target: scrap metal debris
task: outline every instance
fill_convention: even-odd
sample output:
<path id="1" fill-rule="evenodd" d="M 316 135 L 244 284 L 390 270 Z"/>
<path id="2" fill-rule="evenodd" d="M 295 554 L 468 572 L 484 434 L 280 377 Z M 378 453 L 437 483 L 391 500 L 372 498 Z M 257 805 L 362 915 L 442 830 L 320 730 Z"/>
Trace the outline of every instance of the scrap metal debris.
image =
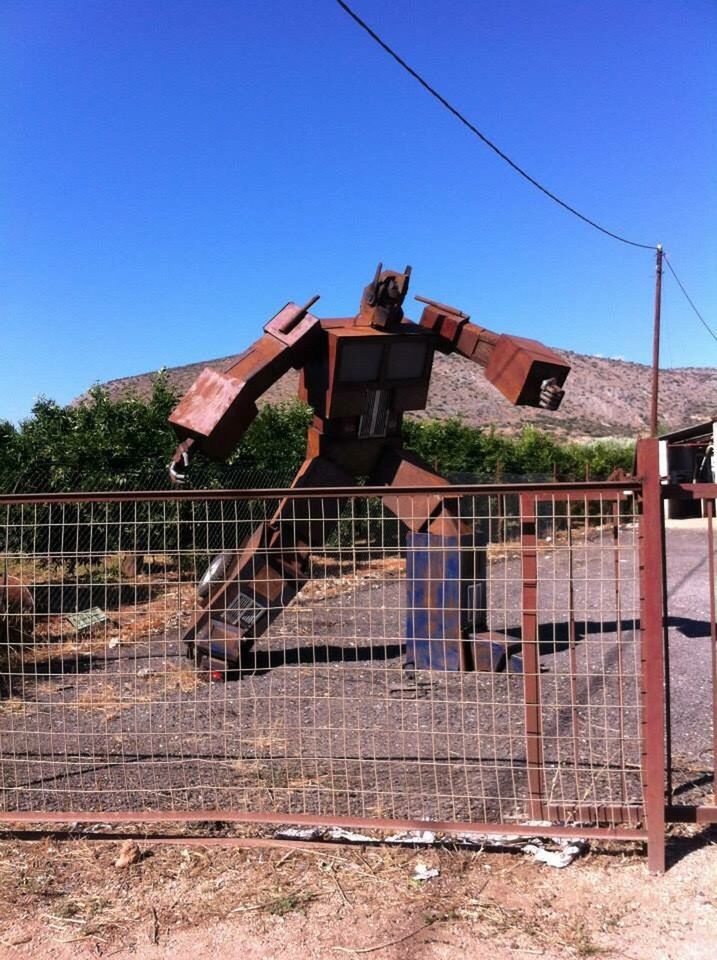
<path id="1" fill-rule="evenodd" d="M 430 695 L 431 691 L 438 688 L 439 682 L 423 674 L 419 674 L 407 668 L 404 672 L 400 683 L 389 687 L 389 696 L 395 699 L 425 699 Z"/>
<path id="2" fill-rule="evenodd" d="M 558 869 L 566 867 L 587 850 L 588 844 L 585 839 L 566 838 L 530 837 L 518 834 L 481 834 L 477 833 L 447 834 L 438 834 L 430 830 L 406 831 L 383 837 L 349 831 L 339 827 L 324 828 L 318 827 L 289 827 L 275 831 L 274 838 L 285 840 L 339 842 L 350 844 L 376 845 L 380 843 L 412 846 L 478 849 L 492 849 L 498 851 L 519 851 L 533 857 L 536 861 Z M 439 875 L 435 873 L 429 877 L 415 876 L 411 879 L 424 880 Z M 416 871 L 424 865 L 419 862 L 416 866 Z"/>
<path id="3" fill-rule="evenodd" d="M 587 842 L 583 840 L 568 840 L 562 838 L 555 841 L 559 849 L 555 850 L 547 849 L 543 840 L 536 840 L 524 845 L 522 849 L 524 853 L 531 855 L 538 861 L 558 869 L 566 868 L 587 849 Z"/>
<path id="4" fill-rule="evenodd" d="M 95 625 L 110 620 L 108 616 L 100 607 L 93 607 L 86 610 L 66 614 L 66 618 L 78 633 Z"/>
<path id="5" fill-rule="evenodd" d="M 440 876 L 440 870 L 437 868 L 430 868 L 424 863 L 420 861 L 416 863 L 411 880 L 418 882 L 425 882 Z"/>

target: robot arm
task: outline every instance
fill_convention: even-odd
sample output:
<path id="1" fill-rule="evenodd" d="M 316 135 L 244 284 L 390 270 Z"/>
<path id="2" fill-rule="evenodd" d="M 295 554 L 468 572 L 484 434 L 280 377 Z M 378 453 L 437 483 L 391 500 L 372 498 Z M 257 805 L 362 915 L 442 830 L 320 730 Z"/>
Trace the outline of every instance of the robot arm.
<path id="1" fill-rule="evenodd" d="M 470 322 L 469 316 L 454 308 L 418 297 L 426 306 L 420 319 L 420 325 L 432 330 L 438 336 L 438 347 L 445 355 L 455 352 L 483 366 L 487 379 L 513 404 L 535 406 L 553 410 L 557 409 L 564 395 L 562 387 L 571 368 L 556 353 L 535 340 L 494 333 Z"/>
<path id="2" fill-rule="evenodd" d="M 213 459 L 225 459 L 239 441 L 257 414 L 256 399 L 292 367 L 299 368 L 304 364 L 315 337 L 320 332 L 320 321 L 308 311 L 319 297 L 314 297 L 303 308 L 289 302 L 264 328 L 264 335 L 222 373 L 205 368 L 168 418 L 180 442 L 169 466 L 170 477 L 175 484 L 183 482 L 190 455 L 197 448 Z"/>

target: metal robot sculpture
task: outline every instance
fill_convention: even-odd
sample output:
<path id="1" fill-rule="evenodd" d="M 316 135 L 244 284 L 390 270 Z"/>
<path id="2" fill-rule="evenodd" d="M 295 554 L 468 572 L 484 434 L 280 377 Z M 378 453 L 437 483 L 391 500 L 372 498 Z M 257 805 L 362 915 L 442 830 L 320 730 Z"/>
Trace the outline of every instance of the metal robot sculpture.
<path id="1" fill-rule="evenodd" d="M 558 409 L 569 367 L 556 353 L 534 340 L 496 334 L 473 323 L 460 310 L 417 296 L 424 308 L 418 323 L 406 319 L 402 306 L 408 290 L 411 267 L 396 273 L 378 266 L 372 282 L 365 288 L 356 317 L 321 320 L 309 311 L 319 296 L 300 307 L 290 302 L 265 325 L 263 335 L 222 373 L 205 368 L 169 417 L 180 442 L 169 467 L 172 481 L 182 483 L 194 449 L 219 460 L 228 457 L 258 412 L 255 400 L 292 367 L 300 371 L 299 397 L 314 409 L 305 460 L 291 487 L 353 487 L 361 476 L 372 486 L 387 486 L 382 503 L 408 530 L 408 601 L 427 606 L 415 581 L 422 569 L 423 584 L 441 584 L 440 646 L 432 643 L 435 626 L 407 623 L 407 665 L 440 669 L 484 669 L 474 656 L 471 640 L 485 623 L 476 598 L 481 585 L 473 530 L 460 516 L 458 499 L 439 492 L 449 482 L 403 446 L 401 429 L 403 412 L 425 409 L 434 353 L 457 353 L 483 366 L 486 377 L 512 404 Z M 243 656 L 307 581 L 310 552 L 321 548 L 338 524 L 343 503 L 337 498 L 284 498 L 271 519 L 258 525 L 236 554 L 223 554 L 213 561 L 199 586 L 200 611 L 183 637 L 189 655 L 223 661 L 229 668 L 239 668 Z M 390 491 L 390 487 L 435 486 L 437 494 L 409 495 Z"/>

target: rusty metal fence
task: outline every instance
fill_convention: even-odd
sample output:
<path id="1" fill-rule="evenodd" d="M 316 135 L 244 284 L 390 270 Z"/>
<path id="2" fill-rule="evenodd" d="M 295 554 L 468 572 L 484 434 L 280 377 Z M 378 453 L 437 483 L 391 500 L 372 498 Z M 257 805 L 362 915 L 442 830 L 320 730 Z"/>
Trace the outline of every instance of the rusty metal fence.
<path id="1" fill-rule="evenodd" d="M 661 488 L 664 504 L 692 505 L 693 519 L 674 522 L 663 540 L 665 583 L 663 623 L 666 660 L 665 683 L 666 704 L 667 800 L 666 816 L 668 821 L 717 824 L 717 784 L 715 780 L 715 758 L 717 754 L 717 606 L 715 505 L 717 483 L 667 483 Z"/>
<path id="2" fill-rule="evenodd" d="M 455 502 L 477 561 L 471 615 L 480 630 L 464 643 L 464 670 L 419 669 L 405 640 L 416 619 L 415 565 L 400 525 L 376 488 L 0 496 L 0 817 L 4 823 L 218 820 L 447 830 L 596 835 L 650 840 L 651 866 L 660 869 L 663 784 L 655 781 L 664 754 L 661 739 L 648 739 L 645 695 L 659 681 L 660 657 L 646 656 L 648 642 L 661 655 L 661 630 L 644 606 L 652 546 L 645 542 L 641 483 L 452 486 L 441 491 Z M 310 526 L 305 584 L 285 606 L 278 601 L 232 671 L 190 659 L 182 637 L 203 610 L 196 591 L 216 555 L 235 555 L 262 523 L 273 517 L 289 543 L 296 525 Z M 403 517 L 424 515 L 429 489 L 402 489 Z M 258 545 L 253 576 L 263 578 L 275 547 Z"/>

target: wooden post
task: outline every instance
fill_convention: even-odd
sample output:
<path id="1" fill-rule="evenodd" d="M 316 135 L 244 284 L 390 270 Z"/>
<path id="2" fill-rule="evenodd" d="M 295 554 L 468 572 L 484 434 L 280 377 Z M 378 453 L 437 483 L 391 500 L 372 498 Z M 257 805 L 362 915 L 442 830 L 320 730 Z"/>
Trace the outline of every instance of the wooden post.
<path id="1" fill-rule="evenodd" d="M 663 254 L 662 245 L 658 243 L 656 255 L 656 280 L 654 314 L 653 341 L 652 382 L 650 428 L 650 437 L 656 437 L 658 430 L 658 405 L 659 383 L 659 359 L 661 312 L 661 296 L 663 263 Z"/>

